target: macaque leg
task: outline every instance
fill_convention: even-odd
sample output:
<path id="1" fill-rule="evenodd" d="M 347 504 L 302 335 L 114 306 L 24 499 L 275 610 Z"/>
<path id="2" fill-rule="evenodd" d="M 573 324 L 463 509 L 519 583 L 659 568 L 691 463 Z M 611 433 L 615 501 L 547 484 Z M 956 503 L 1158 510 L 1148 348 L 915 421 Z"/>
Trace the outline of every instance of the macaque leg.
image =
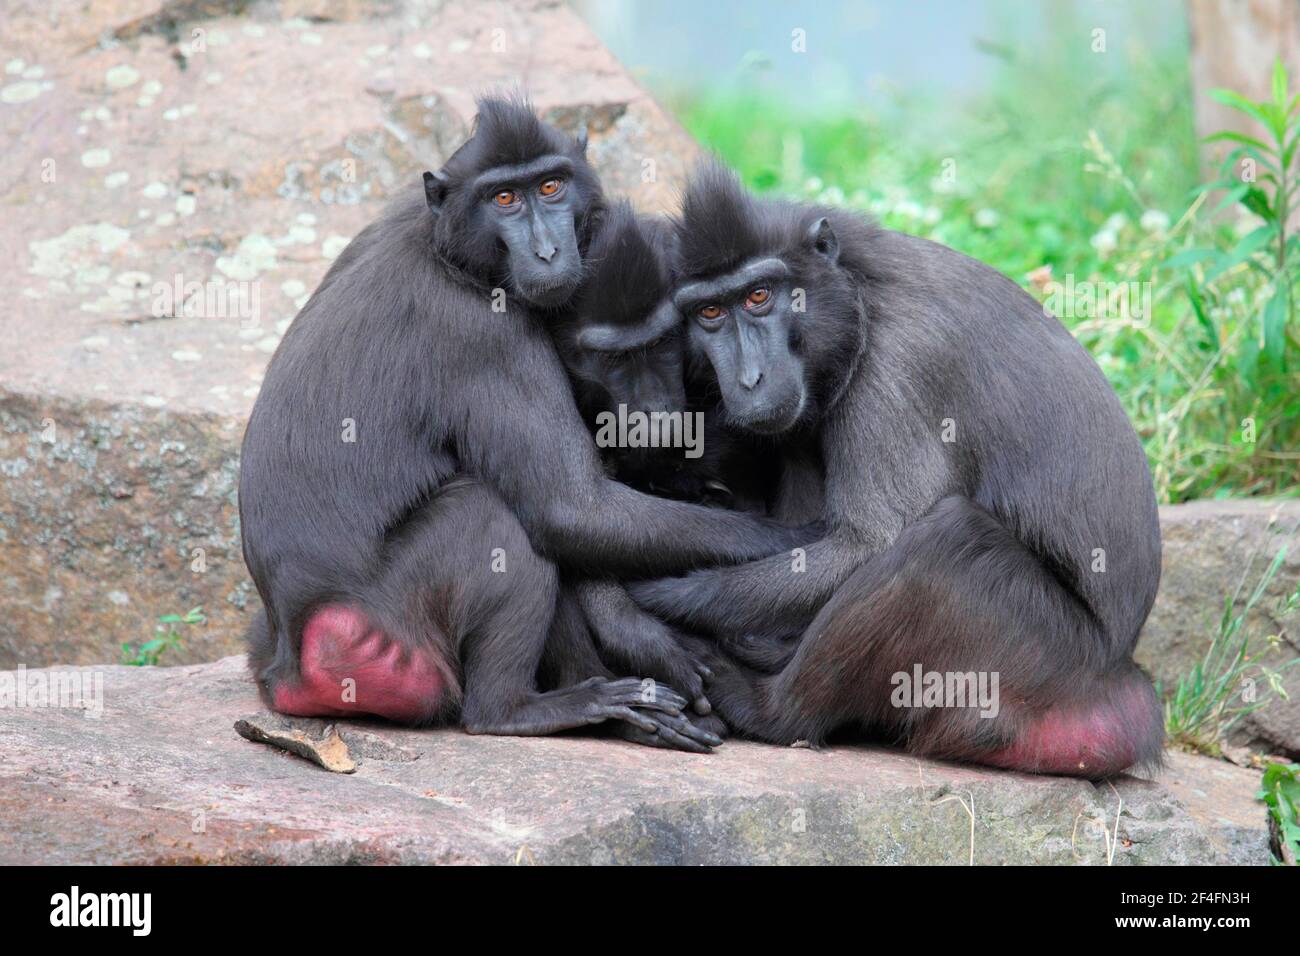
<path id="1" fill-rule="evenodd" d="M 942 499 L 929 514 L 906 528 L 893 545 L 857 570 L 816 617 L 788 665 L 777 675 L 766 677 L 721 656 L 705 658 L 716 674 L 709 694 L 721 716 L 740 732 L 771 741 L 820 740 L 838 726 L 860 726 L 902 743 L 910 752 L 1029 771 L 1099 778 L 1158 759 L 1163 735 L 1159 707 L 1149 681 L 1130 661 L 1126 646 L 1105 636 L 1080 600 L 992 515 L 964 497 Z"/>
<path id="2" fill-rule="evenodd" d="M 596 676 L 614 681 L 614 674 L 600 658 L 598 643 L 577 596 L 578 583 L 563 582 L 561 586 L 555 615 L 543 658 L 541 682 L 543 689 L 570 687 Z M 644 711 L 658 726 L 653 733 L 625 721 L 610 722 L 613 734 L 643 745 L 703 752 L 730 733 L 724 722 L 713 715 L 675 715 L 660 711 Z"/>
<path id="3" fill-rule="evenodd" d="M 592 677 L 600 677 L 613 680 L 615 675 L 602 659 L 571 585 L 562 581 L 557 598 L 556 609 L 540 666 L 539 683 L 542 690 L 549 690 L 576 685 Z"/>
<path id="4" fill-rule="evenodd" d="M 727 635 L 719 639 L 719 645 L 725 653 L 746 667 L 764 674 L 776 674 L 785 668 L 792 659 L 799 646 L 800 633 L 784 636 L 772 633 L 766 634 Z"/>
<path id="5" fill-rule="evenodd" d="M 689 697 L 696 714 L 707 715 L 711 709 L 705 693 L 705 682 L 711 675 L 707 668 L 691 657 L 676 639 L 672 628 L 637 606 L 621 583 L 586 579 L 574 582 L 572 590 L 587 622 L 592 637 L 601 649 L 631 672 L 654 677 L 669 684 Z"/>
<path id="6" fill-rule="evenodd" d="M 558 575 L 553 565 L 533 551 L 523 527 L 495 493 L 478 482 L 462 479 L 450 483 L 387 538 L 384 574 L 355 605 L 329 605 L 314 611 L 303 630 L 294 679 L 264 679 L 265 694 L 273 708 L 298 715 L 327 716 L 368 713 L 415 725 L 453 717 L 459 709 L 461 722 L 471 734 L 544 735 L 614 719 L 627 722 L 647 733 L 689 741 L 689 749 L 706 750 L 719 739 L 678 719 L 687 702 L 668 686 L 635 678 L 615 680 L 603 673 L 545 693 L 537 691 L 536 679 L 557 607 Z"/>

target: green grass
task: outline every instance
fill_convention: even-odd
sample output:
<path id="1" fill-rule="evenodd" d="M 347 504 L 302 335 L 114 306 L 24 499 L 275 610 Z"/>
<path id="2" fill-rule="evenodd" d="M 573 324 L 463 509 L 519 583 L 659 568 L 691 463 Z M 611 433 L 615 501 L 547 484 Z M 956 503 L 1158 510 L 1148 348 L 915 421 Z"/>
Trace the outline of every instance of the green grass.
<path id="1" fill-rule="evenodd" d="M 1203 657 L 1164 697 L 1165 725 L 1170 746 L 1220 757 L 1223 741 L 1241 719 L 1279 697 L 1288 697 L 1282 682 L 1283 673 L 1300 662 L 1293 654 L 1287 656 L 1281 630 L 1262 636 L 1255 632 L 1256 611 L 1284 562 L 1288 548 L 1284 545 L 1278 551 L 1250 590 L 1246 591 L 1246 573 L 1250 573 L 1250 561 L 1235 592 L 1226 596 L 1219 625 Z M 1293 590 L 1270 607 L 1270 620 L 1280 627 L 1300 609 L 1300 581 Z"/>
<path id="2" fill-rule="evenodd" d="M 778 100 L 740 93 L 675 102 L 685 125 L 757 189 L 860 208 L 892 227 L 934 239 L 993 265 L 1043 299 L 1054 289 L 1046 282 L 1149 283 L 1152 306 L 1144 321 L 1113 314 L 1092 314 L 1079 299 L 1062 319 L 1090 350 L 1113 384 L 1145 445 L 1161 501 L 1179 501 L 1197 497 L 1297 493 L 1296 473 L 1300 466 L 1300 343 L 1291 311 L 1281 318 L 1269 305 L 1285 287 L 1288 299 L 1298 271 L 1292 262 L 1270 277 L 1271 248 L 1238 244 L 1266 222 L 1240 202 L 1226 213 L 1211 214 L 1222 193 L 1196 193 L 1209 174 L 1199 168 L 1186 52 L 1159 55 L 1136 46 L 1109 53 L 1105 71 L 1085 46 L 1073 50 L 1047 49 L 1018 61 L 1007 60 L 993 89 L 970 101 L 902 102 L 876 114 L 864 108 L 836 117 L 808 115 Z M 1234 247 L 1240 255 L 1225 269 L 1213 271 Z M 1217 251 L 1217 260 L 1188 249 Z"/>

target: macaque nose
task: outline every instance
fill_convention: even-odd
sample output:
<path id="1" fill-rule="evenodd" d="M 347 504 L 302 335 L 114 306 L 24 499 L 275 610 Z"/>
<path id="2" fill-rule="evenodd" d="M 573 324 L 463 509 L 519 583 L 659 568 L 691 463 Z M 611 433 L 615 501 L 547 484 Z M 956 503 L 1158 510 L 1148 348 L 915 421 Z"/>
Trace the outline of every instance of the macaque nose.
<path id="1" fill-rule="evenodd" d="M 537 257 L 549 265 L 558 251 L 556 237 L 541 214 L 536 210 L 531 210 L 530 221 L 530 241 L 531 247 Z"/>
<path id="2" fill-rule="evenodd" d="M 752 391 L 761 381 L 763 376 L 761 369 L 755 368 L 744 370 L 740 377 L 740 383 L 744 389 Z"/>

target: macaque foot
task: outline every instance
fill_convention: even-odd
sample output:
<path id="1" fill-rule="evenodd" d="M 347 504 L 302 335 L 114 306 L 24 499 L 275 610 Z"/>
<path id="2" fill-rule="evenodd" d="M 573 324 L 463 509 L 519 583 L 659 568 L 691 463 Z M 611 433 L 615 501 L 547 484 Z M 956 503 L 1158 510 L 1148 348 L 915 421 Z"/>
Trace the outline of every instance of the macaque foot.
<path id="1" fill-rule="evenodd" d="M 408 649 L 371 624 L 367 616 L 357 609 L 330 605 L 315 612 L 304 627 L 300 652 L 300 679 L 297 684 L 281 683 L 271 688 L 271 703 L 274 710 L 299 717 L 375 715 L 411 725 L 430 721 L 438 714 L 447 683 L 435 652 Z"/>
<path id="2" fill-rule="evenodd" d="M 612 681 L 602 681 L 597 686 L 606 700 L 596 706 L 596 711 L 605 715 L 601 719 L 619 719 L 626 728 L 625 738 L 641 743 L 700 753 L 709 753 L 723 742 L 722 736 L 701 725 L 708 717 L 688 718 L 683 714 L 688 701 L 671 688 L 652 679 L 626 678 Z M 653 744 L 648 738 L 650 734 L 655 738 Z"/>
<path id="3" fill-rule="evenodd" d="M 660 679 L 670 687 L 679 689 L 689 699 L 692 710 L 702 716 L 711 713 L 712 706 L 707 697 L 706 682 L 712 679 L 714 673 L 706 664 L 682 645 L 671 628 L 644 614 L 642 620 L 653 624 L 656 629 L 653 633 L 638 633 L 627 636 L 626 646 L 632 650 L 627 654 L 629 669 Z"/>
<path id="4" fill-rule="evenodd" d="M 722 718 L 714 713 L 706 716 L 696 716 L 691 718 L 692 723 L 699 729 L 710 733 L 723 740 L 727 739 L 731 733 L 730 728 Z"/>
<path id="5" fill-rule="evenodd" d="M 495 719 L 475 714 L 471 701 L 466 705 L 465 728 L 469 733 L 521 736 L 545 735 L 615 720 L 642 732 L 643 738 L 631 738 L 645 743 L 649 735 L 658 736 L 665 746 L 703 753 L 723 742 L 717 735 L 696 727 L 682 715 L 688 700 L 669 687 L 651 679 L 628 678 L 613 680 L 597 677 L 567 688 L 531 696 L 509 713 Z"/>
<path id="6" fill-rule="evenodd" d="M 728 730 L 724 722 L 715 716 L 691 717 L 659 713 L 650 713 L 651 718 L 658 725 L 653 733 L 647 732 L 640 725 L 621 723 L 615 730 L 616 735 L 634 743 L 667 749 L 677 749 L 695 753 L 712 753 L 712 748 L 720 745 L 728 734 Z"/>
<path id="7" fill-rule="evenodd" d="M 655 616 L 646 613 L 628 601 L 626 606 L 618 606 L 611 613 L 607 606 L 597 607 L 594 618 L 589 612 L 589 619 L 600 645 L 623 664 L 623 672 L 643 675 L 654 678 L 686 695 L 697 715 L 710 714 L 712 707 L 706 696 L 705 683 L 712 678 L 712 671 L 694 654 L 682 645 L 673 629 Z"/>

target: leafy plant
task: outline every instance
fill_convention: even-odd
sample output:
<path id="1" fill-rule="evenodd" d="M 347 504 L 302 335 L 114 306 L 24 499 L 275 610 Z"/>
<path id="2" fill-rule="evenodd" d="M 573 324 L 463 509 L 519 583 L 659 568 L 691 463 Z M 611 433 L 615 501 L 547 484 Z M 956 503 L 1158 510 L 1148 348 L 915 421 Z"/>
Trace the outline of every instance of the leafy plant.
<path id="1" fill-rule="evenodd" d="M 1226 189 L 1214 212 L 1238 205 L 1261 223 L 1239 238 L 1230 249 L 1188 248 L 1165 263 L 1168 267 L 1200 263 L 1200 283 L 1208 284 L 1231 271 L 1244 268 L 1256 271 L 1268 290 L 1259 313 L 1258 335 L 1244 342 L 1238 368 L 1249 383 L 1281 387 L 1276 375 L 1266 382 L 1259 382 L 1258 368 L 1263 362 L 1271 372 L 1285 372 L 1290 330 L 1294 328 L 1295 255 L 1300 247 L 1300 235 L 1288 233 L 1288 220 L 1296 208 L 1295 195 L 1300 185 L 1295 174 L 1295 159 L 1300 140 L 1300 121 L 1296 121 L 1300 95 L 1290 95 L 1287 71 L 1278 59 L 1272 73 L 1272 99 L 1256 102 L 1230 90 L 1217 89 L 1210 92 L 1217 101 L 1258 122 L 1267 132 L 1267 141 L 1231 129 L 1208 136 L 1205 141 L 1237 144 L 1222 162 L 1219 180 L 1198 187 L 1197 194 Z"/>
<path id="2" fill-rule="evenodd" d="M 1275 696 L 1289 697 L 1281 682 L 1281 673 L 1300 661 L 1294 659 L 1273 670 L 1260 663 L 1247 620 L 1262 599 L 1285 559 L 1287 547 L 1283 546 L 1278 551 L 1244 602 L 1238 605 L 1245 582 L 1244 575 L 1235 592 L 1227 596 L 1217 631 L 1204 656 L 1189 673 L 1180 678 L 1173 692 L 1165 700 L 1165 722 L 1167 735 L 1172 745 L 1217 756 L 1221 753 L 1221 743 L 1225 736 L 1242 718 L 1264 706 Z M 1295 589 L 1277 603 L 1272 613 L 1280 623 L 1300 608 L 1300 581 Z M 1282 645 L 1280 633 L 1265 637 L 1266 652 Z M 1267 685 L 1262 694 L 1257 687 L 1261 681 Z"/>
<path id="3" fill-rule="evenodd" d="M 1261 783 L 1261 790 L 1256 796 L 1267 805 L 1275 850 L 1279 855 L 1273 862 L 1295 866 L 1300 858 L 1300 764 L 1270 763 L 1265 770 Z"/>
<path id="4" fill-rule="evenodd" d="M 131 643 L 123 643 L 122 648 L 122 663 L 131 666 L 157 666 L 161 657 L 166 651 L 179 649 L 183 642 L 182 627 L 204 624 L 206 620 L 202 607 L 195 607 L 183 615 L 167 614 L 159 617 L 153 638 L 136 647 Z"/>

